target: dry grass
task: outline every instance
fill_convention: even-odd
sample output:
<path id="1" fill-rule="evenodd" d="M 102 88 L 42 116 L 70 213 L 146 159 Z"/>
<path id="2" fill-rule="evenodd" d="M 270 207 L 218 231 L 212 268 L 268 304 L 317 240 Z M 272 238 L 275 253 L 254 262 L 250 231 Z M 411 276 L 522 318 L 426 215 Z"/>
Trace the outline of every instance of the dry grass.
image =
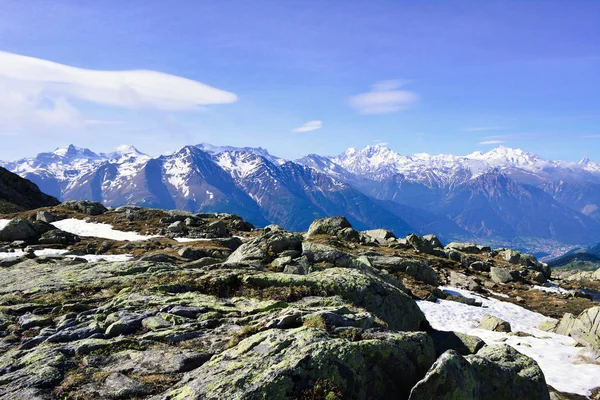
<path id="1" fill-rule="evenodd" d="M 327 329 L 327 324 L 324 318 L 320 315 L 313 315 L 306 317 L 303 321 L 303 325 L 307 327 L 325 330 Z"/>

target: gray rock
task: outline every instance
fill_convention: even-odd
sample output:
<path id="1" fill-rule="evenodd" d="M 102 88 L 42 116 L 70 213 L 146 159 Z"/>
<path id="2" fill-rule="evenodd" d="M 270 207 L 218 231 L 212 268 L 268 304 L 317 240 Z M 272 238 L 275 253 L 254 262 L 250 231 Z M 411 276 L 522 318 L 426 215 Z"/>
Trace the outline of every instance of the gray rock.
<path id="1" fill-rule="evenodd" d="M 35 327 L 39 327 L 46 326 L 52 324 L 52 318 L 47 316 L 43 316 L 37 315 L 31 313 L 27 313 L 18 318 L 18 322 L 22 329 L 26 330 Z"/>
<path id="2" fill-rule="evenodd" d="M 129 399 L 129 398 L 147 394 L 150 392 L 150 388 L 138 381 L 132 379 L 121 373 L 112 373 L 104 380 L 103 390 L 99 393 L 103 398 L 105 396 L 116 399 Z"/>
<path id="3" fill-rule="evenodd" d="M 15 218 L 8 223 L 4 228 L 0 230 L 0 241 L 11 242 L 21 240 L 27 242 L 34 242 L 38 239 L 40 234 L 35 229 L 33 224 L 29 221 L 24 219 Z"/>
<path id="4" fill-rule="evenodd" d="M 344 339 L 332 339 L 327 332 L 321 329 L 301 327 L 293 329 L 270 329 L 256 334 L 242 341 L 236 346 L 214 357 L 200 367 L 187 374 L 186 379 L 169 391 L 159 395 L 157 399 L 179 398 L 194 399 L 231 399 L 252 398 L 275 399 L 293 398 L 304 389 L 312 386 L 320 379 L 325 379 L 360 399 L 407 398 L 411 388 L 429 368 L 435 359 L 433 345 L 430 338 L 424 333 L 396 333 L 382 334 L 367 341 L 352 342 Z M 403 371 L 401 379 L 389 379 L 399 371 Z"/>
<path id="5" fill-rule="evenodd" d="M 227 229 L 227 225 L 224 222 L 220 221 L 216 221 L 209 224 L 206 229 L 209 233 L 211 233 L 217 236 L 218 237 L 229 237 L 230 235 L 229 230 Z"/>
<path id="6" fill-rule="evenodd" d="M 484 400 L 480 395 L 480 379 L 479 375 L 473 366 L 462 356 L 453 350 L 449 350 L 441 355 L 436 361 L 423 379 L 415 385 L 410 394 L 409 400 L 479 400 Z"/>
<path id="7" fill-rule="evenodd" d="M 55 221 L 54 217 L 50 211 L 45 210 L 43 211 L 38 211 L 36 214 L 36 220 L 41 221 L 48 223 L 51 223 Z"/>
<path id="8" fill-rule="evenodd" d="M 474 254 L 478 254 L 492 251 L 489 246 L 482 246 L 472 243 L 452 242 L 445 246 L 445 249 L 459 251 L 465 253 Z"/>
<path id="9" fill-rule="evenodd" d="M 485 342 L 476 336 L 472 336 L 458 332 L 444 331 L 435 331 L 430 334 L 434 343 L 437 355 L 440 356 L 445 352 L 449 350 L 455 351 L 464 356 L 471 354 L 476 354 L 479 350 L 485 346 Z"/>
<path id="10" fill-rule="evenodd" d="M 54 244 L 67 245 L 76 243 L 80 241 L 80 238 L 76 235 L 63 231 L 59 229 L 53 229 L 42 234 L 37 243 L 44 244 Z"/>
<path id="11" fill-rule="evenodd" d="M 83 200 L 84 201 L 66 201 L 60 204 L 60 206 L 75 211 L 93 216 L 102 214 L 108 211 L 106 207 L 100 203 L 96 202 Z"/>
<path id="12" fill-rule="evenodd" d="M 167 227 L 168 230 L 173 233 L 182 233 L 187 231 L 187 228 L 183 221 L 175 221 Z"/>
<path id="13" fill-rule="evenodd" d="M 313 221 L 309 228 L 307 233 L 307 237 L 309 237 L 320 234 L 335 235 L 341 230 L 345 228 L 352 228 L 352 226 L 345 217 L 341 216 L 335 217 L 329 217 L 325 218 L 317 219 Z"/>
<path id="14" fill-rule="evenodd" d="M 352 228 L 343 228 L 337 232 L 337 236 L 340 240 L 352 242 L 358 242 L 360 239 L 360 233 L 354 229 Z"/>
<path id="15" fill-rule="evenodd" d="M 367 236 L 372 240 L 382 244 L 386 243 L 390 240 L 394 240 L 396 239 L 395 235 L 391 231 L 384 229 L 373 229 L 360 232 Z"/>
<path id="16" fill-rule="evenodd" d="M 466 356 L 467 361 L 474 367 L 480 378 L 480 399 L 491 400 L 521 399 L 536 400 L 549 400 L 549 394 L 544 375 L 542 371 L 534 360 L 526 356 L 509 346 L 486 346 L 475 355 Z"/>
<path id="17" fill-rule="evenodd" d="M 585 310 L 576 317 L 569 313 L 565 314 L 553 331 L 556 333 L 573 337 L 581 345 L 594 348 L 600 350 L 600 306 L 595 306 Z"/>
<path id="18" fill-rule="evenodd" d="M 434 247 L 430 241 L 420 236 L 413 234 L 411 234 L 406 237 L 406 241 L 416 250 L 423 253 L 429 254 L 433 254 Z"/>
<path id="19" fill-rule="evenodd" d="M 428 234 L 423 236 L 423 239 L 429 242 L 431 242 L 430 243 L 434 249 L 443 249 L 444 246 L 443 246 L 441 242 L 437 237 L 436 235 L 432 234 Z"/>
<path id="20" fill-rule="evenodd" d="M 509 270 L 505 268 L 497 267 L 491 267 L 490 270 L 490 277 L 492 281 L 496 283 L 503 284 L 514 280 Z"/>
<path id="21" fill-rule="evenodd" d="M 482 318 L 477 328 L 482 329 L 499 332 L 511 332 L 511 327 L 509 322 L 503 320 L 489 314 L 485 314 Z"/>

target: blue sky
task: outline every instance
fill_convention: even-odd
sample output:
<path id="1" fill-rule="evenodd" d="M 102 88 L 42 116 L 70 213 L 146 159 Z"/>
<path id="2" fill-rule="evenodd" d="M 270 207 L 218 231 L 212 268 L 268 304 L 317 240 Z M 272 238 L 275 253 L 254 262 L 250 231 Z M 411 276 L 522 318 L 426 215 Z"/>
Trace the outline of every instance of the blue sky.
<path id="1" fill-rule="evenodd" d="M 99 151 L 109 151 L 121 143 L 132 143 L 145 152 L 156 155 L 199 142 L 240 146 L 261 146 L 282 157 L 295 158 L 308 153 L 338 154 L 348 147 L 359 147 L 380 142 L 405 155 L 417 152 L 466 154 L 477 150 L 486 151 L 499 144 L 535 152 L 548 158 L 576 160 L 585 155 L 600 162 L 600 1 L 356 1 L 352 0 L 152 1 L 0 1 L 0 159 L 11 160 L 71 143 Z M 99 73 L 94 71 L 142 71 L 154 73 Z"/>

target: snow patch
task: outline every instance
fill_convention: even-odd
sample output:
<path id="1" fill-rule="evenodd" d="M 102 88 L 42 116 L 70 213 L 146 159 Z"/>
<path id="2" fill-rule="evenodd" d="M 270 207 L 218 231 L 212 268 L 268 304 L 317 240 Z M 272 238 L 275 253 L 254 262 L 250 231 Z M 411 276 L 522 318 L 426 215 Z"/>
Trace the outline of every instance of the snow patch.
<path id="1" fill-rule="evenodd" d="M 0 219 L 0 230 L 7 226 L 8 224 L 11 220 L 7 219 L 6 219 Z"/>
<path id="2" fill-rule="evenodd" d="M 440 287 L 440 289 L 467 297 L 474 298 L 482 303 L 482 307 L 470 306 L 456 302 L 443 300 L 434 303 L 426 301 L 417 301 L 418 305 L 425 315 L 432 327 L 438 330 L 459 332 L 479 337 L 488 344 L 493 345 L 506 344 L 537 361 L 545 376 L 547 382 L 558 390 L 588 396 L 592 388 L 598 387 L 598 378 L 600 374 L 600 365 L 586 364 L 574 364 L 569 360 L 583 349 L 575 347 L 576 342 L 572 338 L 539 330 L 538 326 L 541 321 L 554 321 L 542 315 L 513 304 L 494 299 L 487 299 L 466 290 L 448 287 Z M 530 337 L 511 336 L 505 333 L 476 329 L 484 314 L 489 314 L 508 321 L 511 325 L 513 331 L 520 331 L 535 335 Z"/>
<path id="3" fill-rule="evenodd" d="M 156 235 L 152 236 L 145 235 L 141 235 L 135 232 L 128 232 L 116 230 L 113 229 L 112 225 L 100 223 L 93 223 L 77 219 L 65 219 L 51 224 L 64 231 L 81 236 L 95 237 L 123 241 L 142 241 L 161 236 Z"/>

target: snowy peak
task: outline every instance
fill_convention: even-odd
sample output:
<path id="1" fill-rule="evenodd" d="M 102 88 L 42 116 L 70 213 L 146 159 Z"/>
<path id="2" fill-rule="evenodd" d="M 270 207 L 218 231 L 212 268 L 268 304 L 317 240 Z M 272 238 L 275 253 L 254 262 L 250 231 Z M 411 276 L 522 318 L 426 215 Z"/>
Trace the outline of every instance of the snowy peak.
<path id="1" fill-rule="evenodd" d="M 509 148 L 502 146 L 493 149 L 486 153 L 477 152 L 465 157 L 467 158 L 484 161 L 491 165 L 533 166 L 547 163 L 546 161 L 536 154 L 517 149 Z"/>
<path id="2" fill-rule="evenodd" d="M 97 154 L 88 149 L 84 148 L 77 147 L 71 144 L 70 145 L 63 147 L 58 148 L 51 153 L 52 154 L 61 158 L 66 159 L 72 160 L 79 159 L 97 159 L 102 158 Z"/>

